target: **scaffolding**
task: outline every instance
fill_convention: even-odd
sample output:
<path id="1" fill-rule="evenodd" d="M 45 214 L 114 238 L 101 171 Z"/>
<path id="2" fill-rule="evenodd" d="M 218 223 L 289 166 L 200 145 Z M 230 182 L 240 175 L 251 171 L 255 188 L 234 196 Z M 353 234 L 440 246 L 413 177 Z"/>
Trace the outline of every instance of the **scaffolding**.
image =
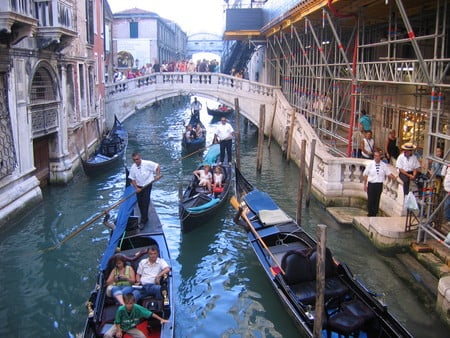
<path id="1" fill-rule="evenodd" d="M 445 0 L 425 1 L 360 1 L 328 1 L 328 5 L 311 12 L 293 12 L 287 25 L 282 22 L 266 36 L 266 61 L 269 82 L 279 86 L 296 111 L 305 116 L 334 154 L 344 156 L 353 156 L 357 146 L 356 134 L 361 110 L 366 110 L 372 119 L 376 146 L 382 150 L 389 130 L 396 130 L 399 143 L 414 142 L 417 146 L 419 155 L 432 160 L 445 161 L 434 157 L 434 150 L 437 146 L 449 148 L 448 117 L 448 96 L 450 88 L 450 65 L 448 13 L 449 5 Z M 305 1 L 311 7 L 325 1 Z"/>

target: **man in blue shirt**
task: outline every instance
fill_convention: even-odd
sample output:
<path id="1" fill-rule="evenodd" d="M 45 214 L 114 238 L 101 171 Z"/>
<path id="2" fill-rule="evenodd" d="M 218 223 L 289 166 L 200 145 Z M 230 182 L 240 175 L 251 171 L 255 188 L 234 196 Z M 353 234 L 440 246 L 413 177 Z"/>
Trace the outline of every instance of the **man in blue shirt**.
<path id="1" fill-rule="evenodd" d="M 369 117 L 364 109 L 362 109 L 361 112 L 361 116 L 359 120 L 360 128 L 361 131 L 367 132 L 372 130 L 371 127 L 371 118 Z"/>

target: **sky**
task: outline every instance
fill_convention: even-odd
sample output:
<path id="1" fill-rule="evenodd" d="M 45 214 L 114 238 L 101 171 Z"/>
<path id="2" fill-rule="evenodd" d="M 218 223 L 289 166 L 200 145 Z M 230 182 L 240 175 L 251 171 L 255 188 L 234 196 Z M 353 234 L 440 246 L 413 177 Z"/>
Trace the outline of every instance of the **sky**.
<path id="1" fill-rule="evenodd" d="M 222 35 L 223 31 L 225 16 L 224 9 L 226 5 L 224 0 L 107 0 L 113 13 L 119 12 L 128 9 L 137 8 L 153 12 L 166 19 L 169 19 L 177 23 L 188 35 L 201 32 L 212 33 Z"/>

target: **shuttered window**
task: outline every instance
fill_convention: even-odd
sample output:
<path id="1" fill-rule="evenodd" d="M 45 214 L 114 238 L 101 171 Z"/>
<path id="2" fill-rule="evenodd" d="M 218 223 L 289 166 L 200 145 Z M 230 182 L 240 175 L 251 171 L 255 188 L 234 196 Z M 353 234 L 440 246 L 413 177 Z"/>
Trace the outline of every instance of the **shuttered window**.
<path id="1" fill-rule="evenodd" d="M 138 22 L 130 22 L 130 38 L 138 38 Z"/>

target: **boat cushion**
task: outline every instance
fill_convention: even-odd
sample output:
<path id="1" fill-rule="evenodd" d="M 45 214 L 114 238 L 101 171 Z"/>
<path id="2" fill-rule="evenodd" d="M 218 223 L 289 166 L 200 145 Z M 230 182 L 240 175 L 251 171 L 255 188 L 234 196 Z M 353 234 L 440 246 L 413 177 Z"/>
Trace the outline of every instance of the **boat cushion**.
<path id="1" fill-rule="evenodd" d="M 355 316 L 351 313 L 347 311 L 341 311 L 330 317 L 327 321 L 327 328 L 330 330 L 346 336 L 349 336 L 354 333 L 358 336 L 356 333 L 360 330 L 364 323 L 364 319 Z"/>
<path id="2" fill-rule="evenodd" d="M 317 255 L 315 247 L 304 250 L 292 250 L 287 252 L 282 258 L 281 266 L 285 273 L 284 278 L 295 294 L 298 300 L 305 304 L 311 304 L 315 302 L 316 292 L 316 267 Z M 327 247 L 325 261 L 325 290 L 324 292 L 325 300 L 335 297 L 340 297 L 346 294 L 348 289 L 337 276 L 335 265 L 332 256 L 331 252 Z"/>
<path id="3" fill-rule="evenodd" d="M 255 213 L 257 214 L 260 210 L 276 210 L 280 208 L 278 206 L 267 193 L 266 193 L 256 189 L 252 191 L 245 195 L 244 199 L 249 208 Z"/>
<path id="4" fill-rule="evenodd" d="M 206 203 L 195 207 L 187 208 L 187 212 L 188 211 L 192 213 L 198 213 L 202 212 L 211 207 L 219 203 L 220 201 L 220 199 L 219 198 L 215 198 Z"/>
<path id="5" fill-rule="evenodd" d="M 279 209 L 275 209 L 277 210 L 259 210 L 258 215 L 262 224 L 266 226 L 269 226 L 277 224 L 287 223 L 293 220 L 288 216 L 286 214 L 283 210 Z"/>
<path id="6" fill-rule="evenodd" d="M 312 280 L 314 281 L 304 282 L 289 286 L 295 294 L 298 300 L 302 303 L 307 305 L 315 303 L 316 295 L 316 280 Z M 342 297 L 348 292 L 348 288 L 342 283 L 338 277 L 334 277 L 330 278 L 325 278 L 325 285 L 324 296 L 325 300 L 332 298 Z"/>
<path id="7" fill-rule="evenodd" d="M 368 320 L 376 316 L 375 315 L 374 312 L 366 305 L 361 301 L 357 299 L 353 299 L 342 304 L 342 308 L 346 311 L 347 311 L 353 314 L 354 316 L 362 318 L 365 320 Z"/>

